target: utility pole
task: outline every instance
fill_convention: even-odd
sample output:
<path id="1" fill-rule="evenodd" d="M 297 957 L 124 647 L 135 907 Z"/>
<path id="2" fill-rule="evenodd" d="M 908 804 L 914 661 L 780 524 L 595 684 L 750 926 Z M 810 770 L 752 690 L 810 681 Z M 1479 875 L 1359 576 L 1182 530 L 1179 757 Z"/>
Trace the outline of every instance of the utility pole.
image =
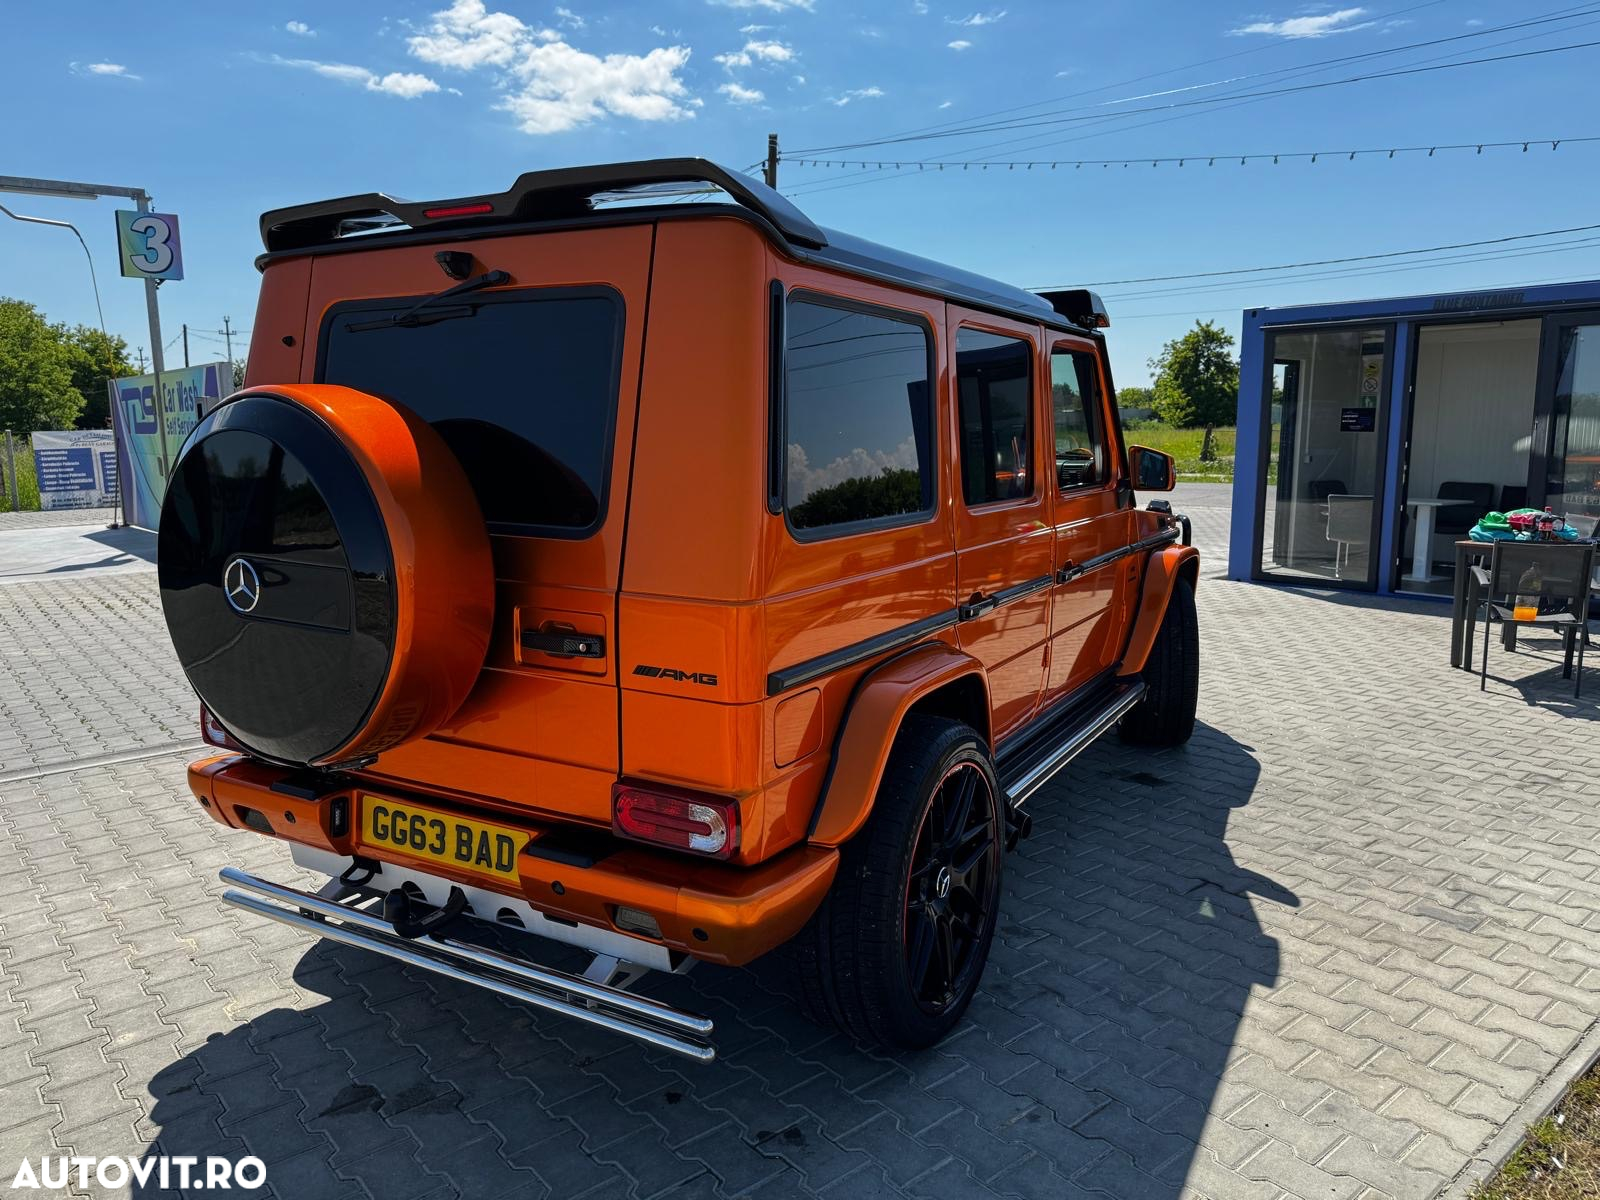
<path id="1" fill-rule="evenodd" d="M 142 345 L 138 347 L 139 374 L 145 374 L 145 351 Z"/>
<path id="2" fill-rule="evenodd" d="M 184 365 L 187 369 L 190 365 L 187 323 L 185 322 L 182 326 L 183 349 L 184 357 Z"/>
<path id="3" fill-rule="evenodd" d="M 764 173 L 764 180 L 767 186 L 773 189 L 777 189 L 777 175 L 779 156 L 778 146 L 779 134 L 769 132 Z"/>
<path id="4" fill-rule="evenodd" d="M 231 343 L 231 331 L 230 318 L 224 315 L 224 328 L 223 333 L 225 338 L 227 358 L 231 369 L 233 362 L 233 357 Z M 231 389 L 232 383 L 230 378 L 228 385 Z"/>

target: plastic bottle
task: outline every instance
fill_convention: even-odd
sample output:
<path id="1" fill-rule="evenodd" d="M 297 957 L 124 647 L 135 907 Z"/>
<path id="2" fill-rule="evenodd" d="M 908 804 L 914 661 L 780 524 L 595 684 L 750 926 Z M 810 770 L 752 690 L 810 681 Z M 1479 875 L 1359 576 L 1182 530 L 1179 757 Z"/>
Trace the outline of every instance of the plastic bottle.
<path id="1" fill-rule="evenodd" d="M 1538 563 L 1534 561 L 1519 579 L 1513 610 L 1513 619 L 1517 621 L 1532 621 L 1537 617 L 1539 601 L 1543 586 L 1542 573 Z"/>

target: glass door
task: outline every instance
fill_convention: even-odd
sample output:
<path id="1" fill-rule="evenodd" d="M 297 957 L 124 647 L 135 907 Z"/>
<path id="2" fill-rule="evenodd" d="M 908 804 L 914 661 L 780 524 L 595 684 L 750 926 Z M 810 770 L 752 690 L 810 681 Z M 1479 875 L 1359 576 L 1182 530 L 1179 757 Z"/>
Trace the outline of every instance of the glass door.
<path id="1" fill-rule="evenodd" d="M 1272 393 L 1266 417 L 1269 466 L 1263 487 L 1263 542 L 1258 567 L 1264 578 L 1309 580 L 1374 590 L 1379 566 L 1377 550 L 1384 458 L 1384 396 L 1388 393 L 1389 328 L 1380 326 L 1281 331 L 1271 335 Z"/>
<path id="2" fill-rule="evenodd" d="M 1600 516 L 1600 313 L 1550 318 L 1546 338 L 1546 378 L 1551 382 L 1540 390 L 1548 394 L 1553 387 L 1550 447 L 1545 473 L 1546 495 L 1543 501 L 1558 513 L 1592 522 Z"/>

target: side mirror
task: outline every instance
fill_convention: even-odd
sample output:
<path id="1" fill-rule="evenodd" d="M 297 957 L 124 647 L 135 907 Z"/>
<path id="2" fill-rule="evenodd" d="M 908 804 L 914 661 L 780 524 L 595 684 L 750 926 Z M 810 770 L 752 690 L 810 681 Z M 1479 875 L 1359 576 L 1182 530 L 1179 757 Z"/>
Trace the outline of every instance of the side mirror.
<path id="1" fill-rule="evenodd" d="M 1174 489 L 1176 482 L 1174 458 L 1166 453 L 1146 447 L 1136 445 L 1127 447 L 1133 486 L 1136 491 L 1169 491 Z"/>

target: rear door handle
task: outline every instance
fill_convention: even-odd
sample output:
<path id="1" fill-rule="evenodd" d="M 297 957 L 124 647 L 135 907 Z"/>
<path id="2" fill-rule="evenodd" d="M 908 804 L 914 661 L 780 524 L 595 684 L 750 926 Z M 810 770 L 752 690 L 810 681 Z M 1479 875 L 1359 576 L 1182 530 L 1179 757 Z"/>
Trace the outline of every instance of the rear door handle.
<path id="1" fill-rule="evenodd" d="M 1056 572 L 1056 583 L 1063 584 L 1071 581 L 1081 574 L 1081 567 L 1069 560 Z"/>
<path id="2" fill-rule="evenodd" d="M 522 648 L 558 657 L 599 659 L 605 657 L 605 641 L 602 636 L 546 626 L 536 631 L 525 630 L 521 635 Z"/>

